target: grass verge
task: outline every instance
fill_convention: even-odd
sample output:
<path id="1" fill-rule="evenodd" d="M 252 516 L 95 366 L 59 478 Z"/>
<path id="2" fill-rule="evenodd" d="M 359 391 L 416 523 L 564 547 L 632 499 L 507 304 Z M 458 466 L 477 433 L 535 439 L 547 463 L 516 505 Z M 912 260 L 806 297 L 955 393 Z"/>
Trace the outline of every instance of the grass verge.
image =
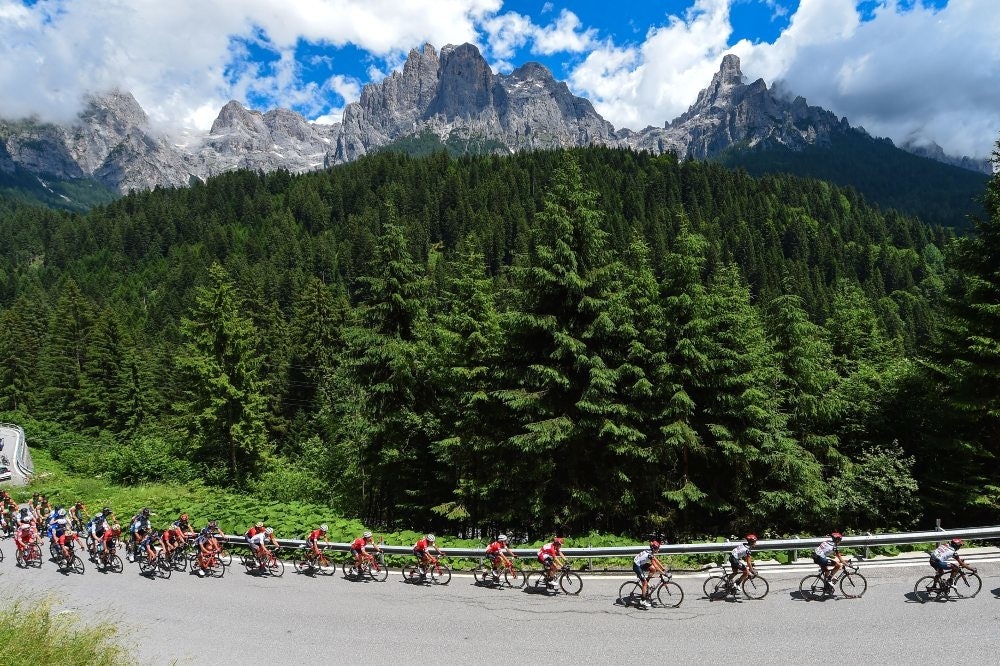
<path id="1" fill-rule="evenodd" d="M 51 600 L 34 601 L 23 599 L 5 602 L 0 609 L 0 653 L 6 666 L 33 666 L 40 664 L 55 666 L 118 666 L 133 662 L 124 648 L 114 640 L 117 635 L 115 627 L 111 623 L 84 624 L 70 614 L 55 612 Z"/>

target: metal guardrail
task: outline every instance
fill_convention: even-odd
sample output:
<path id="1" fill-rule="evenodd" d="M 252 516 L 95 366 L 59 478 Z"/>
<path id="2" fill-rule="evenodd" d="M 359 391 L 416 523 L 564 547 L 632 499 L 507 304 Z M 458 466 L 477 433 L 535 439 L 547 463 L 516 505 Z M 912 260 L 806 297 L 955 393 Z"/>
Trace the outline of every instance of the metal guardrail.
<path id="1" fill-rule="evenodd" d="M 7 462 L 7 468 L 18 476 L 12 476 L 10 480 L 13 484 L 23 485 L 30 481 L 34 473 L 34 467 L 26 441 L 23 428 L 15 424 L 0 423 L 0 431 L 7 433 L 14 432 L 14 442 L 4 442 L 4 447 L 2 453 Z M 4 439 L 10 435 L 4 435 Z"/>
<path id="2" fill-rule="evenodd" d="M 945 541 L 955 537 L 974 540 L 1000 539 L 1000 526 L 888 534 L 845 536 L 840 545 L 844 548 L 862 548 L 876 546 L 915 544 Z M 727 553 L 743 541 L 726 541 L 722 542 L 679 544 L 662 544 L 659 554 L 686 554 Z M 633 556 L 646 547 L 643 543 L 632 546 L 585 548 L 563 548 L 562 553 L 569 557 L 592 558 Z M 826 536 L 758 541 L 754 547 L 754 551 L 804 551 L 814 549 Z M 449 557 L 479 558 L 483 556 L 485 548 L 442 547 Z M 382 551 L 389 555 L 412 555 L 412 546 L 398 546 L 379 544 Z M 350 543 L 321 542 L 320 546 L 328 550 L 346 552 L 350 551 Z M 285 548 L 305 547 L 305 540 L 278 539 L 278 543 Z M 512 552 L 522 557 L 534 557 L 538 553 L 536 548 L 514 548 Z M 227 535 L 223 540 L 232 545 L 247 544 L 242 536 Z"/>

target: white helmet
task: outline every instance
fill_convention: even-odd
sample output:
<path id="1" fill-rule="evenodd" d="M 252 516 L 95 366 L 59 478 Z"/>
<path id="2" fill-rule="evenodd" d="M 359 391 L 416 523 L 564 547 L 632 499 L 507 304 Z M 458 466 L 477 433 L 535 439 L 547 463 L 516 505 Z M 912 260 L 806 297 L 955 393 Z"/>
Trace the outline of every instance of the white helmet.
<path id="1" fill-rule="evenodd" d="M 328 525 L 324 523 L 325 524 L 321 524 L 319 528 L 321 532 L 326 533 L 328 532 Z"/>
<path id="2" fill-rule="evenodd" d="M 498 541 L 502 542 L 506 542 L 508 539 L 508 537 L 504 534 L 500 534 L 498 537 Z"/>
<path id="3" fill-rule="evenodd" d="M 429 543 L 435 543 L 436 539 L 434 535 L 432 534 L 427 534 L 426 538 Z"/>
<path id="4" fill-rule="evenodd" d="M 270 535 L 272 535 L 274 530 L 270 527 L 267 527 L 265 530 L 265 534 Z"/>
<path id="5" fill-rule="evenodd" d="M 363 538 L 368 539 L 368 538 L 372 538 L 372 532 L 368 531 L 365 531 L 363 534 Z"/>

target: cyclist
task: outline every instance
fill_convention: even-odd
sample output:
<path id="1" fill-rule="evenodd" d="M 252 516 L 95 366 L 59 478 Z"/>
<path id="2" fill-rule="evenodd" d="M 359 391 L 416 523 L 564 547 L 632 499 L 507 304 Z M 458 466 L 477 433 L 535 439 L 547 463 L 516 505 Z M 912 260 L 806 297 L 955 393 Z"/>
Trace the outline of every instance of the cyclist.
<path id="1" fill-rule="evenodd" d="M 213 520 L 208 523 L 206 527 L 201 530 L 194 543 L 197 550 L 197 567 L 196 572 L 199 577 L 205 577 L 206 564 L 214 552 L 216 554 L 221 552 L 221 548 L 215 535 L 221 533 L 217 526 L 217 522 Z"/>
<path id="2" fill-rule="evenodd" d="M 942 575 L 946 572 L 950 572 L 948 584 L 951 584 L 957 576 L 961 568 L 965 568 L 974 573 L 976 569 L 967 565 L 958 555 L 958 551 L 964 543 L 962 539 L 956 537 L 945 543 L 940 544 L 932 554 L 930 560 L 931 566 L 935 569 L 936 573 L 935 579 L 939 582 Z"/>
<path id="3" fill-rule="evenodd" d="M 266 543 L 269 542 L 277 548 L 278 544 L 274 535 L 274 531 L 272 527 L 267 527 L 262 531 L 258 532 L 250 538 L 249 543 L 251 549 L 257 560 L 260 570 L 265 569 L 266 557 Z"/>
<path id="4" fill-rule="evenodd" d="M 64 558 L 68 563 L 72 558 L 72 541 L 78 536 L 75 532 L 71 530 L 65 509 L 59 509 L 54 520 L 52 521 L 50 529 L 50 539 L 59 546 Z"/>
<path id="5" fill-rule="evenodd" d="M 446 555 L 436 544 L 436 537 L 432 534 L 427 534 L 425 537 L 417 541 L 413 548 L 413 553 L 417 558 L 421 571 L 421 576 L 426 575 L 426 566 L 431 563 L 431 558 L 427 551 L 433 547 L 438 557 Z"/>
<path id="6" fill-rule="evenodd" d="M 745 543 L 740 544 L 731 550 L 729 557 L 729 562 L 733 572 L 727 576 L 730 585 L 737 588 L 748 579 L 753 570 L 752 549 L 757 540 L 756 534 L 748 534 L 745 539 Z M 733 586 L 733 581 L 738 574 L 741 574 L 739 581 Z"/>
<path id="7" fill-rule="evenodd" d="M 566 564 L 567 560 L 560 552 L 565 540 L 561 537 L 555 537 L 552 542 L 544 544 L 538 552 L 538 559 L 544 566 L 546 570 L 547 587 L 554 587 L 553 581 L 555 577 L 557 566 L 562 566 Z"/>
<path id="8" fill-rule="evenodd" d="M 359 572 L 364 559 L 367 555 L 366 549 L 367 545 L 372 545 L 376 552 L 381 552 L 381 548 L 373 542 L 373 534 L 369 531 L 365 531 L 361 537 L 355 539 L 351 544 L 351 552 L 355 559 L 355 566 Z"/>
<path id="9" fill-rule="evenodd" d="M 193 532 L 189 523 L 187 514 L 181 514 L 177 521 L 174 521 L 163 533 L 162 539 L 165 549 L 165 553 L 168 557 L 175 549 L 183 547 L 186 543 L 186 534 Z"/>
<path id="10" fill-rule="evenodd" d="M 69 515 L 73 529 L 79 531 L 85 530 L 85 525 L 87 524 L 86 507 L 82 501 L 77 501 L 69 510 Z"/>
<path id="11" fill-rule="evenodd" d="M 137 552 L 140 539 L 140 534 L 144 536 L 152 529 L 150 521 L 150 509 L 146 507 L 133 517 L 130 523 L 130 535 L 133 547 L 132 552 Z M 134 557 L 131 552 L 128 557 L 130 561 L 134 561 Z"/>
<path id="12" fill-rule="evenodd" d="M 14 538 L 17 550 L 24 555 L 29 543 L 35 542 L 37 537 L 35 533 L 34 527 L 31 522 L 21 522 L 14 534 Z"/>
<path id="13" fill-rule="evenodd" d="M 314 561 L 321 554 L 318 545 L 320 539 L 325 538 L 328 532 L 328 526 L 325 524 L 321 524 L 318 528 L 313 530 L 307 535 L 306 540 L 307 545 L 310 547 L 310 552 Z M 352 545 L 352 553 L 353 551 L 353 543 Z"/>
<path id="14" fill-rule="evenodd" d="M 485 552 L 487 558 L 490 560 L 493 574 L 496 575 L 500 558 L 504 553 L 513 558 L 518 558 L 510 548 L 508 542 L 508 537 L 504 534 L 500 534 L 495 541 L 488 545 Z"/>
<path id="15" fill-rule="evenodd" d="M 842 539 L 842 534 L 838 532 L 831 532 L 828 539 L 824 540 L 815 550 L 813 556 L 814 563 L 818 564 L 823 572 L 825 580 L 825 586 L 828 591 L 832 590 L 831 579 L 847 562 L 843 556 L 839 551 L 839 545 Z"/>
<path id="16" fill-rule="evenodd" d="M 244 533 L 244 537 L 248 545 L 252 544 L 251 543 L 251 539 L 258 534 L 265 531 L 265 525 L 263 521 L 258 521 L 252 526 Z"/>
<path id="17" fill-rule="evenodd" d="M 642 551 L 634 557 L 633 564 L 633 571 L 641 582 L 642 588 L 639 606 L 644 609 L 649 608 L 648 599 L 648 589 L 649 579 L 651 575 L 659 572 L 665 571 L 663 564 L 657 559 L 656 554 L 659 550 L 661 546 L 659 541 L 653 540 L 649 542 L 649 548 Z"/>
<path id="18" fill-rule="evenodd" d="M 196 531 L 190 521 L 187 513 L 181 513 L 178 520 L 173 523 L 173 526 L 180 529 L 180 532 L 185 538 L 195 536 Z"/>
<path id="19" fill-rule="evenodd" d="M 140 533 L 141 540 L 138 545 L 145 550 L 148 561 L 151 565 L 155 564 L 159 553 L 158 546 L 166 556 L 166 548 L 160 532 L 153 528 L 151 528 L 146 531 Z"/>
<path id="20" fill-rule="evenodd" d="M 103 513 L 99 511 L 88 521 L 85 527 L 86 534 L 89 536 L 87 543 L 89 554 L 89 560 L 95 561 L 100 540 L 107 528 L 107 524 L 104 518 Z"/>

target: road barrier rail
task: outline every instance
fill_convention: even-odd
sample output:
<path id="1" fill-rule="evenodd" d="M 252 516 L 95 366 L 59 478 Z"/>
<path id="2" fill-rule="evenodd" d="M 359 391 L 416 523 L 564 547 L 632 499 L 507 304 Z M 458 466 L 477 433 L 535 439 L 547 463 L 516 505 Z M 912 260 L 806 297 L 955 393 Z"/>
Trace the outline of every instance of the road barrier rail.
<path id="1" fill-rule="evenodd" d="M 1000 539 L 1000 526 L 937 530 L 916 532 L 845 536 L 839 546 L 853 549 L 880 546 L 906 545 L 941 542 L 957 537 L 964 540 L 983 541 Z M 630 557 L 649 546 L 645 544 L 637 544 L 632 546 L 563 548 L 562 553 L 570 558 L 611 558 Z M 680 544 L 662 544 L 659 553 L 669 555 L 727 553 L 743 541 L 727 541 Z M 801 551 L 812 550 L 827 536 L 784 539 L 765 539 L 757 541 L 753 551 Z M 468 558 L 481 558 L 484 554 L 485 546 L 477 548 L 443 546 L 449 557 Z M 413 547 L 378 544 L 386 555 L 412 555 Z M 338 552 L 350 552 L 350 543 L 320 542 L 319 546 L 326 550 Z M 298 549 L 306 546 L 305 540 L 277 539 L 278 543 L 284 548 Z M 536 557 L 537 548 L 512 548 L 513 552 L 520 557 Z M 246 540 L 241 536 L 228 535 L 222 540 L 231 545 L 246 545 Z"/>

